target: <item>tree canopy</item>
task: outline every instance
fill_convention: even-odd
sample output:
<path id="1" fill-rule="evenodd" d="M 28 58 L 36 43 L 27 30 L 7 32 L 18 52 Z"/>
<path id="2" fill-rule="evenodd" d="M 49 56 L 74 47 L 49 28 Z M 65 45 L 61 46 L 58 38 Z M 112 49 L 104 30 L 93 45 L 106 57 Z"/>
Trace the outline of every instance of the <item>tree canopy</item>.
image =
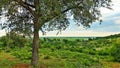
<path id="1" fill-rule="evenodd" d="M 30 31 L 27 30 L 31 30 L 29 29 L 33 28 L 33 20 L 35 16 L 38 16 L 39 18 L 39 27 L 40 31 L 41 29 L 45 31 L 46 30 L 50 31 L 51 30 L 64 30 L 68 27 L 70 23 L 68 17 L 68 15 L 73 15 L 73 20 L 77 22 L 75 23 L 78 25 L 82 25 L 86 27 L 89 27 L 91 23 L 96 22 L 94 21 L 99 20 L 100 22 L 101 13 L 100 15 L 100 10 L 98 10 L 102 7 L 106 7 L 109 8 L 111 0 L 38 0 L 39 2 L 36 9 L 33 1 L 35 0 L 5 0 L 0 2 L 2 12 L 4 13 L 8 20 L 7 25 L 8 27 L 8 24 L 12 31 L 18 31 L 24 33 L 26 33 L 28 31 L 29 34 L 32 30 Z M 5 23 L 4 26 L 6 26 Z M 38 11 L 35 11 L 36 10 Z"/>

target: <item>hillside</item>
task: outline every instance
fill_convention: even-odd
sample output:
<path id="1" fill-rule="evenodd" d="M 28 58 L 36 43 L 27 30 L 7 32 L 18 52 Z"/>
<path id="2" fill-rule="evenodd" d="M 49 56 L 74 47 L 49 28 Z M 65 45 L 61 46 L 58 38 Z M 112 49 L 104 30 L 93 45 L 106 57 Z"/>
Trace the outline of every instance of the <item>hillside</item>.
<path id="1" fill-rule="evenodd" d="M 120 39 L 119 34 L 116 35 L 108 36 L 106 37 L 102 37 L 98 39 L 90 39 L 86 40 L 86 38 L 79 38 L 81 37 L 75 38 L 61 38 L 57 37 L 53 38 L 54 37 L 42 38 L 40 39 L 41 45 L 39 49 L 39 60 L 40 58 L 39 63 L 40 61 L 39 66 L 42 68 L 119 68 L 120 66 L 120 53 L 117 52 L 120 52 Z M 3 59 L 0 59 L 0 66 L 2 66 L 2 68 L 10 68 L 16 66 L 21 66 L 17 64 L 20 64 L 25 65 L 29 65 L 31 57 L 31 47 L 32 43 L 31 42 L 32 40 L 27 39 L 20 36 L 16 36 L 15 38 L 11 38 L 9 44 L 9 46 L 7 46 L 8 41 L 8 38 L 4 36 L 5 37 L 1 37 L 0 42 L 0 53 L 1 51 L 0 57 Z M 5 57 L 7 55 L 10 57 Z M 11 62 L 10 64 L 8 63 Z M 12 57 L 12 61 L 11 59 Z"/>
<path id="2" fill-rule="evenodd" d="M 115 34 L 113 35 L 107 36 L 104 38 L 115 38 L 120 37 L 120 34 Z"/>

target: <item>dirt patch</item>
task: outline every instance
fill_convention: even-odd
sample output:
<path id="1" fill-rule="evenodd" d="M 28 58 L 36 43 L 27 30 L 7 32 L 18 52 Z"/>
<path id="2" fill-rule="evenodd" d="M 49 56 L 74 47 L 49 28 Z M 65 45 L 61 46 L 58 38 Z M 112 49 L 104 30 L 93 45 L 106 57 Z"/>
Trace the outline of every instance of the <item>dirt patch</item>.
<path id="1" fill-rule="evenodd" d="M 112 68 L 120 68 L 120 64 L 114 64 L 113 63 Z"/>
<path id="2" fill-rule="evenodd" d="M 17 64 L 12 67 L 13 68 L 30 68 L 32 67 L 28 64 Z"/>
<path id="3" fill-rule="evenodd" d="M 40 64 L 40 68 L 49 68 L 44 64 Z"/>
<path id="4" fill-rule="evenodd" d="M 120 68 L 120 63 L 118 62 L 110 62 L 104 61 L 103 64 L 105 67 L 106 68 Z"/>
<path id="5" fill-rule="evenodd" d="M 30 64 L 17 64 L 12 67 L 13 68 L 32 68 Z M 43 64 L 42 65 L 41 63 L 40 68 L 49 68 Z"/>

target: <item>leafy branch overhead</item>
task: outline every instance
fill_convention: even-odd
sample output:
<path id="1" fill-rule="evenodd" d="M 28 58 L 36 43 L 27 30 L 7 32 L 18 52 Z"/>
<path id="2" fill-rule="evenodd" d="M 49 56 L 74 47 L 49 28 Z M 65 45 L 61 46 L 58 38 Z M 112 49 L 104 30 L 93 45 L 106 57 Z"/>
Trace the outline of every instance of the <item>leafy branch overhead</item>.
<path id="1" fill-rule="evenodd" d="M 38 4 L 37 7 L 34 0 L 3 0 L 5 1 L 1 1 L 0 4 L 4 5 L 4 8 L 3 6 L 1 7 L 5 9 L 3 11 L 7 10 L 6 15 L 10 23 L 8 24 L 11 25 L 18 25 L 12 22 L 21 22 L 21 23 L 18 24 L 22 24 L 22 22 L 29 24 L 32 25 L 33 23 L 33 19 L 35 16 L 39 17 L 39 29 L 43 28 L 43 30 L 62 30 L 66 29 L 69 25 L 71 23 L 69 23 L 67 15 L 70 14 L 68 15 L 73 15 L 73 18 L 76 22 L 76 24 L 86 26 L 84 27 L 89 27 L 91 23 L 96 21 L 97 20 L 101 20 L 99 19 L 101 15 L 99 10 L 101 6 L 102 7 L 105 7 L 110 8 L 110 4 L 111 0 L 40 0 L 40 1 L 38 0 L 39 4 L 38 2 L 39 6 Z M 17 27 L 15 27 L 9 26 L 12 27 L 13 29 Z M 25 25 L 25 27 L 30 27 L 26 25 Z M 20 17 L 19 19 L 17 18 Z M 31 25 L 30 28 L 31 30 Z"/>

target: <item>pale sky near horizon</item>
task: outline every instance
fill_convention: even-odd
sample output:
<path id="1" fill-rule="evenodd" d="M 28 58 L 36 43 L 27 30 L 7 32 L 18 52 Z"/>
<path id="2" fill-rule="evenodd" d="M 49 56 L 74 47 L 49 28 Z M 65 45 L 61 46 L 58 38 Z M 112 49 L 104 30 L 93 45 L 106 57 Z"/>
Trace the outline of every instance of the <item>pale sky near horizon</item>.
<path id="1" fill-rule="evenodd" d="M 103 21 L 101 25 L 97 22 L 93 22 L 95 23 L 91 24 L 91 28 L 87 29 L 88 30 L 84 29 L 81 25 L 81 27 L 77 27 L 72 19 L 72 16 L 70 17 L 71 21 L 70 19 L 71 24 L 68 29 L 64 31 L 63 30 L 61 34 L 57 35 L 58 36 L 107 36 L 108 35 L 120 33 L 120 0 L 112 0 L 113 2 L 113 7 L 112 5 L 113 10 L 110 10 L 105 8 L 101 8 L 101 12 Z M 53 32 L 48 32 L 46 36 L 56 36 L 56 32 L 57 34 L 57 31 L 51 31 Z M 0 36 L 1 36 L 5 35 L 5 31 L 4 30 L 0 30 Z M 4 21 L 3 17 L 2 20 L 0 22 L 3 22 Z M 42 36 L 41 33 L 40 36 Z"/>

